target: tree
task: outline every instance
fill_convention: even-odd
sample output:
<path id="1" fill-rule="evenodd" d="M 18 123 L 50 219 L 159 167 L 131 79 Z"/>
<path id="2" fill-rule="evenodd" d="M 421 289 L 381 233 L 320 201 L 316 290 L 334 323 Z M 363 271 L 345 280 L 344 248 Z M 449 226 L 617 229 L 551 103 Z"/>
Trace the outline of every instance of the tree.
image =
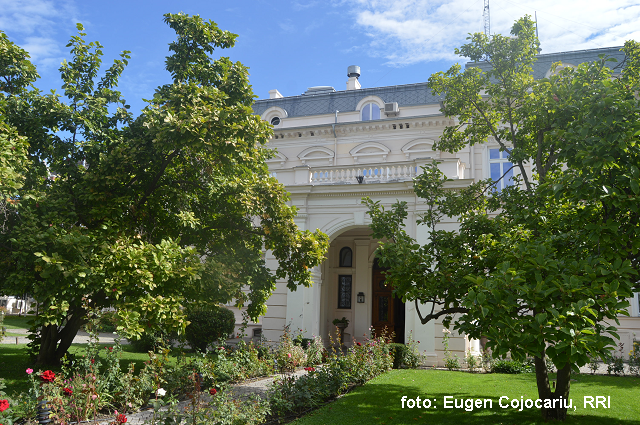
<path id="1" fill-rule="evenodd" d="M 442 112 L 459 120 L 459 125 L 447 128 L 434 148 L 455 152 L 467 144 L 480 144 L 492 136 L 520 174 L 517 183 L 498 192 L 491 181 L 478 182 L 457 194 L 444 191 L 444 178 L 433 164 L 416 181 L 416 194 L 427 198 L 428 211 L 419 222 L 430 226 L 431 243 L 421 247 L 404 232 L 405 206 L 397 203 L 389 210 L 367 199 L 373 223 L 374 237 L 390 239 L 381 248 L 382 263 L 390 267 L 388 278 L 403 299 L 433 305 L 428 315 L 419 311 L 422 323 L 439 318 L 473 338 L 487 337 L 493 354 L 515 358 L 534 357 L 538 390 L 543 418 L 565 420 L 567 409 L 553 400 L 569 399 L 571 370 L 588 362 L 589 357 L 606 357 L 615 346 L 616 328 L 610 325 L 621 314 L 627 314 L 628 298 L 638 289 L 637 278 L 640 219 L 637 203 L 640 194 L 639 103 L 637 98 L 640 51 L 636 42 L 625 43 L 626 61 L 621 76 L 614 78 L 607 58 L 561 70 L 547 79 L 533 80 L 532 67 L 538 46 L 532 21 L 527 16 L 514 24 L 510 37 L 475 34 L 455 53 L 491 65 L 484 72 L 477 66 L 462 71 L 458 65 L 432 76 L 428 83 L 434 92 L 446 95 Z M 460 229 L 453 233 L 435 229 L 441 215 L 459 216 Z M 545 357 L 549 357 L 558 369 L 555 391 L 551 389 Z"/>
<path id="2" fill-rule="evenodd" d="M 60 67 L 67 104 L 56 94 L 43 95 L 36 90 L 5 94 L 8 123 L 29 141 L 29 158 L 32 162 L 9 218 L 8 230 L 0 236 L 1 258 L 4 266 L 0 293 L 28 292 L 40 303 L 34 329 L 39 329 L 34 341 L 39 363 L 55 363 L 61 359 L 91 309 L 116 306 L 123 323 L 119 330 L 129 337 L 162 327 L 183 329 L 186 323 L 182 305 L 213 305 L 234 300 L 254 320 L 266 310 L 265 303 L 279 278 L 286 278 L 290 289 L 311 284 L 310 269 L 321 262 L 328 245 L 325 234 L 299 231 L 294 222 L 295 208 L 287 205 L 288 194 L 274 178 L 269 177 L 265 162 L 273 153 L 265 146 L 272 133 L 271 127 L 252 114 L 253 93 L 248 82 L 247 68 L 224 57 L 213 61 L 214 48 L 233 48 L 236 36 L 197 16 L 167 14 L 164 21 L 178 34 L 165 65 L 174 81 L 158 88 L 141 115 L 134 119 L 115 86 L 129 59 L 126 50 L 98 79 L 102 58 L 100 43 L 85 43 L 81 25 L 69 44 L 73 58 Z M 265 266 L 264 250 L 271 250 L 280 264 L 273 272 Z"/>

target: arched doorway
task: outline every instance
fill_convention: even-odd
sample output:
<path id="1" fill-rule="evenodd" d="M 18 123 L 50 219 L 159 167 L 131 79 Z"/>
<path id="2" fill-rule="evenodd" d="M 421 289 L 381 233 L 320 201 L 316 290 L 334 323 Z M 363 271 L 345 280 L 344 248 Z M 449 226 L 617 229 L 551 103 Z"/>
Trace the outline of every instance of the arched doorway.
<path id="1" fill-rule="evenodd" d="M 372 293 L 373 297 L 372 310 L 372 327 L 376 335 L 380 335 L 386 330 L 387 335 L 393 331 L 394 338 L 394 342 L 400 343 L 404 343 L 405 325 L 405 305 L 402 300 L 394 296 L 392 286 L 386 283 L 385 269 L 381 268 L 376 257 L 373 265 L 372 274 Z"/>

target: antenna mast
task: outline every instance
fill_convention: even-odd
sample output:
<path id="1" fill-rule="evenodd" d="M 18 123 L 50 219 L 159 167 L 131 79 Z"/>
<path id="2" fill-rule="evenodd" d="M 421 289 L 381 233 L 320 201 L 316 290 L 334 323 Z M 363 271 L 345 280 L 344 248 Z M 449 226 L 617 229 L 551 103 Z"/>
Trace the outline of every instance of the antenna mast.
<path id="1" fill-rule="evenodd" d="M 489 0 L 484 0 L 483 21 L 484 19 L 484 33 L 488 38 L 490 35 L 490 17 Z"/>

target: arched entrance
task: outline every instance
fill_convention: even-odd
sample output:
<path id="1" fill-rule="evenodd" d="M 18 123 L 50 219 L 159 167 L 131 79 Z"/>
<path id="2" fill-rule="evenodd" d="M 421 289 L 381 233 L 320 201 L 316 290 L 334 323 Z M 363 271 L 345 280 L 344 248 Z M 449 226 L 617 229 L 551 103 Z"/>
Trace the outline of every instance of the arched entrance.
<path id="1" fill-rule="evenodd" d="M 394 342 L 400 343 L 404 343 L 405 325 L 405 305 L 402 300 L 394 296 L 392 286 L 386 283 L 385 270 L 379 266 L 377 258 L 374 262 L 372 270 L 372 294 L 373 298 L 372 309 L 372 327 L 376 335 L 393 333 Z"/>

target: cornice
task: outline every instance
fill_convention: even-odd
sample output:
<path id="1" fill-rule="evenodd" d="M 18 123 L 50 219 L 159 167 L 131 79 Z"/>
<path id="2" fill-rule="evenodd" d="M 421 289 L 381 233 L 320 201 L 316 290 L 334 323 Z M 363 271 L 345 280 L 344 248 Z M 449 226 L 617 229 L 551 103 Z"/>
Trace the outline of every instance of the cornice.
<path id="1" fill-rule="evenodd" d="M 366 133 L 387 131 L 396 133 L 407 132 L 413 129 L 436 128 L 450 126 L 456 124 L 456 120 L 439 115 L 434 117 L 412 117 L 388 119 L 372 121 L 363 121 L 335 124 L 335 132 L 338 137 L 351 135 L 361 133 Z M 334 131 L 332 125 L 328 124 L 319 125 L 295 127 L 274 131 L 274 137 L 270 140 L 297 140 L 303 138 L 333 138 Z"/>

